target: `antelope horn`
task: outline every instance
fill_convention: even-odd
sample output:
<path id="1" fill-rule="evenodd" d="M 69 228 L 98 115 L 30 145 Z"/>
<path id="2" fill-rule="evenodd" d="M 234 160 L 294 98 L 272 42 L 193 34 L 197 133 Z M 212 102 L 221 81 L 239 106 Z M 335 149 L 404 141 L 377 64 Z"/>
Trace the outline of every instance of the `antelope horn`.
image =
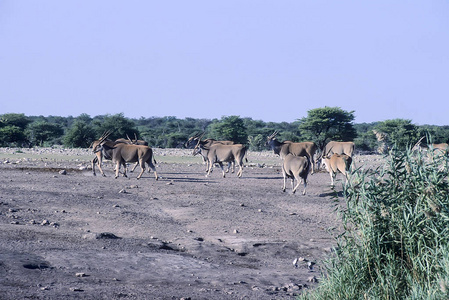
<path id="1" fill-rule="evenodd" d="M 275 137 L 279 132 L 276 130 L 269 136 L 267 137 L 270 139 L 271 139 Z"/>
<path id="2" fill-rule="evenodd" d="M 197 144 L 194 149 L 197 149 L 199 147 L 201 140 L 205 133 L 205 131 L 199 136 Z"/>
<path id="3" fill-rule="evenodd" d="M 126 135 L 127 139 L 132 143 L 132 141 L 128 135 L 127 133 Z"/>
<path id="4" fill-rule="evenodd" d="M 134 134 L 136 143 L 138 139 L 137 140 L 137 136 L 135 132 Z"/>
<path id="5" fill-rule="evenodd" d="M 198 133 L 195 138 L 199 138 L 201 141 L 201 139 L 205 134 L 207 132 L 204 131 L 202 132 L 198 132 Z"/>
<path id="6" fill-rule="evenodd" d="M 112 132 L 113 131 L 109 130 L 104 133 L 103 134 L 101 138 L 99 139 L 99 143 L 101 143 L 105 141 L 106 139 Z"/>
<path id="7" fill-rule="evenodd" d="M 422 138 L 420 138 L 418 142 L 414 145 L 412 149 L 414 149 L 418 147 L 418 145 L 419 147 L 422 141 L 425 137 L 424 135 Z"/>

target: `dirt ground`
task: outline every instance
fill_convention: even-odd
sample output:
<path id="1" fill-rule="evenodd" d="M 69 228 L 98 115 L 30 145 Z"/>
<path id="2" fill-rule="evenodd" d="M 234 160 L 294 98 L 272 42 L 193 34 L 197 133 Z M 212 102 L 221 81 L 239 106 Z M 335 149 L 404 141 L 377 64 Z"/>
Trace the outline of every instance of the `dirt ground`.
<path id="1" fill-rule="evenodd" d="M 216 168 L 209 178 L 205 177 L 204 166 L 198 157 L 183 160 L 182 156 L 189 157 L 191 152 L 156 150 L 157 170 L 161 177 L 157 182 L 151 173 L 147 173 L 138 181 L 136 172 L 114 180 L 112 163 L 106 163 L 104 167 L 107 177 L 93 176 L 90 166 L 91 154 L 86 150 L 80 154 L 69 150 L 52 150 L 29 153 L 24 150 L 2 149 L 0 157 L 0 299 L 284 299 L 294 299 L 306 290 L 315 287 L 322 277 L 323 259 L 330 254 L 335 243 L 332 235 L 341 231 L 335 209 L 335 194 L 330 187 L 330 179 L 328 173 L 320 172 L 310 176 L 306 196 L 301 195 L 302 188 L 292 196 L 290 181 L 284 194 L 281 190 L 283 182 L 279 158 L 268 152 L 263 155 L 250 153 L 241 179 L 230 173 L 222 179 L 220 170 Z M 337 191 L 341 191 L 341 174 L 336 186 Z M 299 257 L 296 268 L 292 262 Z"/>

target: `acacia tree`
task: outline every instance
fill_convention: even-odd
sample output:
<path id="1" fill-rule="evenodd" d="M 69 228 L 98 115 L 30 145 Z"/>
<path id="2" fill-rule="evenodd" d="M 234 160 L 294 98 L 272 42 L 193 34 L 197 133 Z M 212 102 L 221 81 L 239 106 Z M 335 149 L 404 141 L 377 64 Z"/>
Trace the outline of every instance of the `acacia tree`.
<path id="1" fill-rule="evenodd" d="M 64 139 L 64 145 L 71 147 L 82 147 L 86 148 L 96 139 L 96 135 L 95 131 L 92 126 L 83 120 L 76 120 L 65 136 Z"/>
<path id="2" fill-rule="evenodd" d="M 93 121 L 93 122 L 96 127 L 97 135 L 100 136 L 107 131 L 112 131 L 109 137 L 111 139 L 126 138 L 126 134 L 127 135 L 132 138 L 135 134 L 139 137 L 139 132 L 134 122 L 129 119 L 125 118 L 123 113 L 118 114 L 102 116 L 102 117 Z"/>
<path id="3" fill-rule="evenodd" d="M 38 121 L 30 124 L 27 129 L 27 134 L 29 139 L 31 143 L 35 143 L 40 146 L 44 146 L 44 142 L 48 142 L 51 144 L 55 144 L 55 141 L 63 135 L 64 131 L 62 127 L 58 124 L 52 123 L 45 121 Z"/>
<path id="4" fill-rule="evenodd" d="M 305 139 L 315 142 L 320 149 L 323 149 L 326 144 L 331 140 L 338 141 L 352 141 L 357 137 L 357 133 L 353 125 L 354 115 L 354 111 L 349 112 L 337 107 L 326 107 L 313 109 L 308 111 L 308 116 L 300 119 L 299 129 Z"/>
<path id="5" fill-rule="evenodd" d="M 0 116 L 0 145 L 5 146 L 11 144 L 15 144 L 19 146 L 27 143 L 27 139 L 25 134 L 25 130 L 28 124 L 32 122 L 30 119 L 23 114 L 7 113 L 9 114 L 4 114 Z"/>
<path id="6" fill-rule="evenodd" d="M 211 131 L 211 135 L 214 139 L 221 140 L 230 140 L 236 142 L 234 143 L 239 143 L 243 144 L 247 143 L 248 136 L 245 124 L 243 119 L 238 116 L 229 116 L 227 117 L 222 117 L 221 121 L 216 122 L 210 125 Z"/>
<path id="7" fill-rule="evenodd" d="M 408 145 L 413 145 L 420 139 L 419 134 L 418 127 L 410 122 L 412 120 L 398 119 L 391 119 L 393 120 L 388 120 L 378 123 L 374 128 L 375 131 L 380 133 L 385 136 L 386 147 L 390 148 L 394 145 L 400 149 L 404 150 Z"/>

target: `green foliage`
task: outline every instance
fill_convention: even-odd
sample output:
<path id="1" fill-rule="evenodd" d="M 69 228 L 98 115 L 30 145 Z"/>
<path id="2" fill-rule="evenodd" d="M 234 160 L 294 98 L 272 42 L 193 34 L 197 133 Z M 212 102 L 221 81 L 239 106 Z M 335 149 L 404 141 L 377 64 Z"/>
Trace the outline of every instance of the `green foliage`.
<path id="1" fill-rule="evenodd" d="M 294 122 L 266 122 L 249 118 L 241 118 L 237 116 L 224 117 L 220 120 L 198 119 L 189 118 L 181 119 L 172 116 L 132 119 L 126 118 L 123 114 L 90 116 L 86 114 L 82 114 L 77 117 L 41 116 L 26 116 L 22 114 L 8 114 L 0 115 L 0 146 L 22 146 L 63 144 L 70 146 L 77 147 L 84 144 L 82 138 L 78 138 L 86 128 L 81 128 L 78 121 L 82 121 L 83 126 L 92 127 L 95 131 L 95 136 L 89 143 L 98 138 L 107 130 L 112 130 L 111 139 L 133 137 L 135 133 L 139 139 L 145 140 L 153 147 L 167 148 L 172 147 L 180 147 L 191 136 L 196 133 L 206 131 L 204 138 L 214 138 L 218 140 L 233 140 L 240 143 L 247 143 L 250 149 L 256 151 L 266 149 L 265 142 L 266 137 L 275 131 L 279 131 L 278 140 L 287 140 L 295 142 L 314 141 L 321 147 L 329 140 L 351 140 L 355 137 L 356 149 L 364 151 L 376 151 L 379 145 L 372 130 L 381 123 L 357 124 L 352 124 L 353 112 L 347 112 L 337 108 L 326 107 L 310 110 L 308 117 Z M 449 142 L 449 126 L 437 126 L 427 125 L 419 127 L 411 124 L 417 128 L 417 137 L 432 136 L 434 143 Z M 63 130 L 66 135 L 64 136 L 57 132 L 48 134 L 37 132 L 46 129 L 35 124 L 49 124 Z M 395 127 L 403 124 L 396 124 L 392 126 L 386 126 L 390 132 L 400 132 L 406 136 L 410 133 L 404 129 L 405 133 Z M 401 147 L 409 143 L 407 141 L 399 143 Z M 411 138 L 412 144 L 418 141 Z M 376 128 L 383 131 L 385 128 Z M 390 140 L 390 146 L 394 144 Z"/>
<path id="2" fill-rule="evenodd" d="M 93 141 L 97 139 L 95 129 L 85 121 L 81 120 L 76 120 L 72 126 L 68 131 L 64 137 L 64 144 L 69 147 L 81 147 L 86 148 L 90 146 Z"/>
<path id="3" fill-rule="evenodd" d="M 0 116 L 0 127 L 13 126 L 17 127 L 23 130 L 27 127 L 28 124 L 32 122 L 30 119 L 23 114 L 20 114 L 10 113 L 8 114 L 4 114 Z"/>
<path id="4" fill-rule="evenodd" d="M 246 144 L 248 137 L 243 119 L 238 116 L 230 116 L 228 117 L 223 117 L 220 121 L 216 122 L 211 125 L 211 137 L 217 140 L 230 140 L 236 143 Z"/>
<path id="5" fill-rule="evenodd" d="M 356 129 L 357 134 L 357 138 L 354 139 L 355 148 L 360 151 L 372 151 L 377 148 L 378 143 L 375 135 L 373 131 L 374 127 L 377 123 L 364 123 L 360 124 L 354 124 L 354 128 Z"/>
<path id="6" fill-rule="evenodd" d="M 110 116 L 110 115 L 103 116 L 94 120 L 93 122 L 96 128 L 96 133 L 99 138 L 105 131 L 111 130 L 112 132 L 109 137 L 110 139 L 114 140 L 120 138 L 126 138 L 127 134 L 130 137 L 134 137 L 134 133 L 139 137 L 139 133 L 134 122 L 129 119 L 125 118 L 123 113 L 114 115 Z"/>
<path id="7" fill-rule="evenodd" d="M 265 144 L 266 140 L 266 137 L 263 135 L 259 134 L 255 136 L 248 136 L 248 139 L 249 149 L 253 151 L 261 151 L 265 149 L 266 148 Z"/>
<path id="8" fill-rule="evenodd" d="M 46 121 L 38 121 L 30 124 L 26 132 L 28 136 L 29 141 L 34 144 L 38 144 L 40 146 L 44 146 L 44 142 L 50 143 L 51 145 L 57 143 L 58 138 L 62 137 L 64 133 L 63 128 L 58 124 L 51 123 Z"/>
<path id="9" fill-rule="evenodd" d="M 426 136 L 431 136 L 432 138 L 432 142 L 437 143 L 449 143 L 449 126 L 437 126 L 425 125 L 418 128 L 418 136 L 421 137 Z M 423 139 L 423 143 L 430 143 L 430 141 L 424 140 Z"/>
<path id="10" fill-rule="evenodd" d="M 413 146 L 420 138 L 417 126 L 411 123 L 411 120 L 397 119 L 388 120 L 381 122 L 374 126 L 374 130 L 386 134 L 386 139 L 387 144 L 390 148 L 394 145 L 401 150 L 405 150 L 409 145 Z"/>
<path id="11" fill-rule="evenodd" d="M 23 129 L 17 126 L 11 125 L 6 125 L 8 126 L 0 127 L 0 145 L 3 146 L 7 146 L 11 144 L 18 145 L 16 146 L 20 146 L 25 143 L 26 143 L 27 140 L 25 135 Z"/>
<path id="12" fill-rule="evenodd" d="M 447 156 L 408 151 L 404 153 L 394 149 L 387 158 L 385 166 L 374 173 L 358 170 L 354 172 L 344 190 L 347 206 L 341 213 L 345 231 L 338 239 L 337 253 L 327 263 L 327 273 L 316 290 L 302 295 L 303 299 L 449 299 L 449 185 L 448 181 L 449 161 Z"/>
<path id="13" fill-rule="evenodd" d="M 315 142 L 321 150 L 327 143 L 332 140 L 337 141 L 352 141 L 357 135 L 352 123 L 354 119 L 354 111 L 349 112 L 345 111 L 338 107 L 327 107 L 314 109 L 308 111 L 308 116 L 300 120 L 299 130 L 301 131 L 305 139 Z"/>

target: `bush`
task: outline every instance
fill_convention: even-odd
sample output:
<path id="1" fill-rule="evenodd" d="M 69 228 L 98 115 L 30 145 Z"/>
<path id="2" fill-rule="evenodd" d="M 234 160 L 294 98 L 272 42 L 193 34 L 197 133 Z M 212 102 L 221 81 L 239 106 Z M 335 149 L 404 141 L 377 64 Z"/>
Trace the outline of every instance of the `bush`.
<path id="1" fill-rule="evenodd" d="M 337 240 L 338 244 L 336 254 L 326 262 L 326 274 L 317 289 L 303 295 L 301 299 L 449 299 L 449 206 L 448 157 L 431 153 L 424 154 L 391 150 L 384 167 L 372 172 L 356 170 L 344 190 L 347 203 L 345 208 L 341 213 L 345 231 Z"/>

